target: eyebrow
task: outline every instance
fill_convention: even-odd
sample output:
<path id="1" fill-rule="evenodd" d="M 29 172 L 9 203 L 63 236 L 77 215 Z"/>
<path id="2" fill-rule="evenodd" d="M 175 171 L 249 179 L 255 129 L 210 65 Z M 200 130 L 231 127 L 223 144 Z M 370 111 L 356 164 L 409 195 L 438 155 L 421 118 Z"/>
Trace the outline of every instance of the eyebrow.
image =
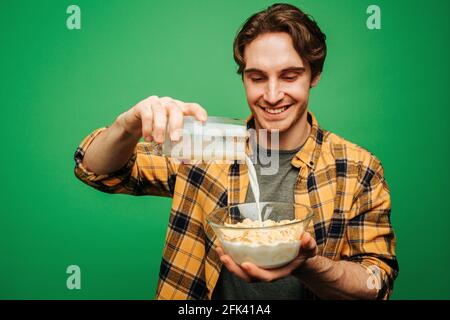
<path id="1" fill-rule="evenodd" d="M 281 71 L 280 73 L 287 72 L 293 72 L 297 71 L 298 72 L 302 72 L 306 70 L 305 67 L 297 67 L 291 66 L 293 67 L 289 67 L 282 70 Z M 253 72 L 257 72 L 265 74 L 265 73 L 267 73 L 262 70 L 255 68 L 249 68 L 244 70 L 244 74 L 252 73 Z"/>

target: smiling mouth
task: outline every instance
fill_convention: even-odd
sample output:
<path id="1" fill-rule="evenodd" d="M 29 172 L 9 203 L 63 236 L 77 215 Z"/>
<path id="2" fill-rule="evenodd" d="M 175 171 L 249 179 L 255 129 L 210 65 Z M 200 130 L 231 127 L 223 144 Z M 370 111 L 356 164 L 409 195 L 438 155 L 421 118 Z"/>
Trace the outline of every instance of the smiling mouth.
<path id="1" fill-rule="evenodd" d="M 275 108 L 266 108 L 259 106 L 262 110 L 263 109 L 266 113 L 274 115 L 280 114 L 284 112 L 292 106 L 294 104 L 292 104 L 281 107 Z"/>

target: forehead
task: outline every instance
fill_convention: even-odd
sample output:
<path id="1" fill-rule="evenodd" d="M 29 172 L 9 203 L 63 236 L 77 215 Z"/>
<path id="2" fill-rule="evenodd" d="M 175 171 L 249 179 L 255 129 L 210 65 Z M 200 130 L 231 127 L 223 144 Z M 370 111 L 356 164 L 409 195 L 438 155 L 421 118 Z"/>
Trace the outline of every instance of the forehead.
<path id="1" fill-rule="evenodd" d="M 294 48 L 290 35 L 286 33 L 267 33 L 259 36 L 245 47 L 244 57 L 246 68 L 255 68 L 268 71 L 282 70 L 284 68 L 293 66 L 306 67 L 302 59 Z"/>

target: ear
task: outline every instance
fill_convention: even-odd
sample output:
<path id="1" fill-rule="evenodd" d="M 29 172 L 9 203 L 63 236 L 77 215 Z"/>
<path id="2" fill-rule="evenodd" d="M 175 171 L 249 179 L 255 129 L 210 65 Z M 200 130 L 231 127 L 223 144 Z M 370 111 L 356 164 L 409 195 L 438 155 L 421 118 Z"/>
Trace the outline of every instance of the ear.
<path id="1" fill-rule="evenodd" d="M 316 86 L 319 82 L 321 77 L 321 73 L 319 73 L 315 76 L 314 80 L 313 78 L 310 84 L 310 88 L 312 88 Z"/>

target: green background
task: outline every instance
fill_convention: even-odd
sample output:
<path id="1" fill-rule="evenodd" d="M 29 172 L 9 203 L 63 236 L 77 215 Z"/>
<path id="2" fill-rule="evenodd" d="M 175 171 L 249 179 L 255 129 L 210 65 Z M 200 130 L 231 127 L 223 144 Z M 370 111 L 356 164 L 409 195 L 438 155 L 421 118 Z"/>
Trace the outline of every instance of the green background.
<path id="1" fill-rule="evenodd" d="M 73 154 L 79 142 L 94 129 L 111 123 L 119 114 L 150 95 L 169 96 L 202 104 L 211 115 L 246 117 L 249 113 L 243 88 L 232 57 L 232 42 L 237 29 L 247 17 L 269 5 L 271 1 L 142 1 L 80 0 L 73 2 L 81 7 L 82 29 L 69 31 L 66 27 L 68 1 L 32 1 L 2 0 L 0 6 L 2 155 L 0 159 L 2 171 L 0 229 L 0 298 L 37 299 L 119 298 L 153 299 L 170 208 L 170 199 L 103 194 L 79 182 L 73 174 Z M 290 2 L 312 14 L 328 37 L 329 52 L 321 82 L 312 92 L 310 107 L 323 127 L 367 148 L 381 159 L 391 189 L 392 201 L 392 220 L 398 239 L 397 252 L 401 270 L 393 294 L 393 299 L 450 298 L 449 201 L 447 185 L 449 178 L 449 58 L 450 2 L 439 0 L 421 1 L 306 0 Z M 368 30 L 366 9 L 371 4 L 379 5 L 382 12 L 382 30 Z M 68 290 L 66 268 L 73 263 L 81 268 L 81 290 Z"/>

